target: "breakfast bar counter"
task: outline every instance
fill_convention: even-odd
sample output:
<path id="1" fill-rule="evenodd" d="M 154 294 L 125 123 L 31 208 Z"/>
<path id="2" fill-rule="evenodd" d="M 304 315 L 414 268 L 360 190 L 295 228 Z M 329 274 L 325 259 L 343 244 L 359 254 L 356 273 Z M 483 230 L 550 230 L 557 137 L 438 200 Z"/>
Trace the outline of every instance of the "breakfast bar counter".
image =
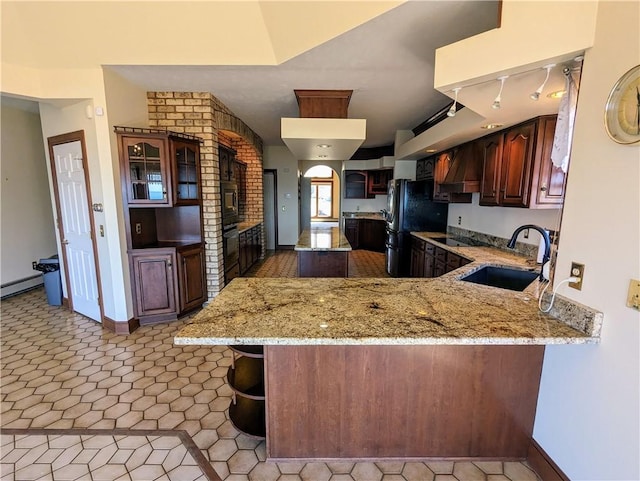
<path id="1" fill-rule="evenodd" d="M 602 314 L 582 306 L 561 304 L 548 315 L 538 311 L 536 281 L 522 293 L 466 282 L 461 277 L 488 264 L 533 269 L 525 258 L 486 247 L 451 247 L 472 262 L 437 279 L 336 278 L 236 278 L 175 337 L 176 344 L 209 345 L 260 345 L 263 352 L 264 396 L 262 421 L 265 425 L 267 457 L 271 459 L 347 459 L 444 458 L 524 459 L 531 443 L 545 344 L 585 344 L 598 342 Z"/>

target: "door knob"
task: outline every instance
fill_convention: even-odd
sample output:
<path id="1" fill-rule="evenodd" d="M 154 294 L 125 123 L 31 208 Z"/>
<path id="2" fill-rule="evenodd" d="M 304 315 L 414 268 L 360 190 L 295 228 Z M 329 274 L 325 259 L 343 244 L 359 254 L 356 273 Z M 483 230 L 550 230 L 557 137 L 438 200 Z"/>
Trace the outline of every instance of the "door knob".
<path id="1" fill-rule="evenodd" d="M 69 241 L 65 239 L 60 243 L 63 245 L 68 245 L 69 243 Z"/>

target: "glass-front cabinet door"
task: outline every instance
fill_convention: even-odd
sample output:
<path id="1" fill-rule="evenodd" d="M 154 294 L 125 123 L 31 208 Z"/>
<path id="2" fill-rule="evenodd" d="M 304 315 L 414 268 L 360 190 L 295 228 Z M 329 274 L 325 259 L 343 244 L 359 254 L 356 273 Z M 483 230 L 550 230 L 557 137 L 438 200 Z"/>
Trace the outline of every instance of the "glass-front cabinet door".
<path id="1" fill-rule="evenodd" d="M 128 204 L 152 204 L 169 205 L 170 192 L 168 188 L 166 162 L 166 143 L 164 139 L 127 137 L 122 137 L 122 148 L 126 163 L 126 187 Z"/>
<path id="2" fill-rule="evenodd" d="M 171 144 L 175 171 L 174 170 L 175 183 L 174 187 L 176 196 L 175 200 L 175 204 L 197 204 L 200 198 L 199 165 L 199 146 L 196 144 L 172 140 Z"/>

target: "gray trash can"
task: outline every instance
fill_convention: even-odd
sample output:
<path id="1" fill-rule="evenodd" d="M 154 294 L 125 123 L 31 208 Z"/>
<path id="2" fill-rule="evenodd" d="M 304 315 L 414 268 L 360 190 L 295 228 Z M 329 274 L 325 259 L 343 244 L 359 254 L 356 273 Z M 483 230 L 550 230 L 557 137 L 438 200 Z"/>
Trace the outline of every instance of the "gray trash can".
<path id="1" fill-rule="evenodd" d="M 62 305 L 62 288 L 60 272 L 60 266 L 58 256 L 56 255 L 47 258 L 40 259 L 37 264 L 35 262 L 32 269 L 43 272 L 44 285 L 47 298 L 48 304 L 56 306 Z"/>

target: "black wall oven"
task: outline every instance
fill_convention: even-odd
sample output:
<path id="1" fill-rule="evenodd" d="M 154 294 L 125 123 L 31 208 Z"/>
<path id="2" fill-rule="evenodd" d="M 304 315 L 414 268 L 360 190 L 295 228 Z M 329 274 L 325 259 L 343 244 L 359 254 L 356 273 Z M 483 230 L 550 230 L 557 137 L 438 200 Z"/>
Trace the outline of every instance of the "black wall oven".
<path id="1" fill-rule="evenodd" d="M 236 184 L 232 182 L 221 182 L 221 196 L 222 210 L 223 226 L 225 227 L 233 225 L 238 223 L 238 189 Z"/>

